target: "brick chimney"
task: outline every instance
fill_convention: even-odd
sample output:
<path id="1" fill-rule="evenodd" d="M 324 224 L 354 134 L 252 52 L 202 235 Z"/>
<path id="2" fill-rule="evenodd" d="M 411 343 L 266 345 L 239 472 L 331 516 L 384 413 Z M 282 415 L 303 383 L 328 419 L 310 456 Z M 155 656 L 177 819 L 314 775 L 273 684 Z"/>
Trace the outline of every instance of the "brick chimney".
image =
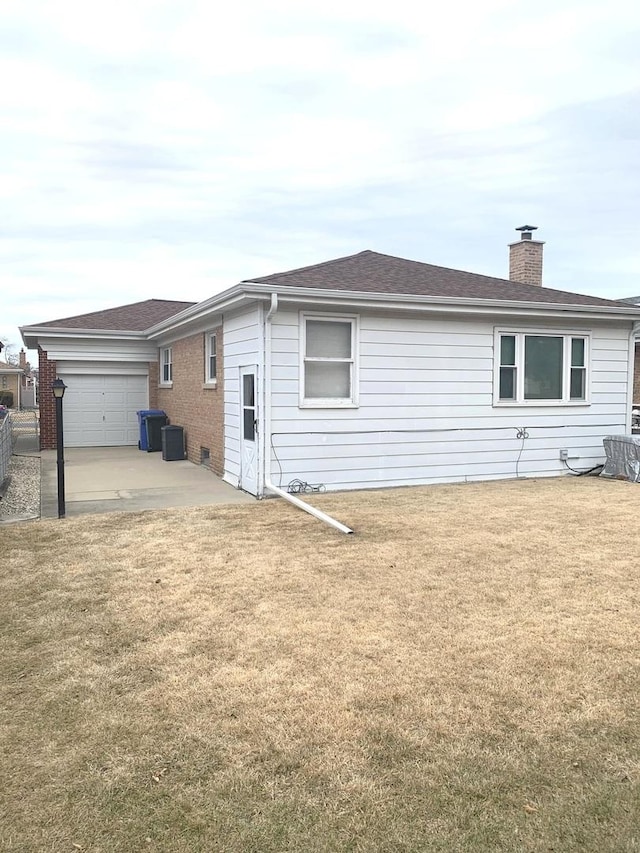
<path id="1" fill-rule="evenodd" d="M 538 286 L 542 285 L 543 250 L 544 241 L 533 240 L 532 235 L 538 226 L 523 225 L 515 229 L 521 233 L 520 241 L 509 244 L 509 280 Z"/>
<path id="2" fill-rule="evenodd" d="M 27 367 L 26 354 L 24 349 L 23 347 L 20 351 L 19 356 L 19 366 L 26 371 Z"/>

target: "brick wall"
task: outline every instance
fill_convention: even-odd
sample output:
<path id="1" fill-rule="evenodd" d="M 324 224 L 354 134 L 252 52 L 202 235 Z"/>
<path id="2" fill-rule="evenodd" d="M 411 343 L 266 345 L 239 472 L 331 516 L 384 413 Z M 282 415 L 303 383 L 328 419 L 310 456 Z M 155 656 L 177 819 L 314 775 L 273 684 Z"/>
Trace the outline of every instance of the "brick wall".
<path id="1" fill-rule="evenodd" d="M 153 374 L 150 367 L 150 408 L 159 408 L 166 412 L 172 424 L 183 426 L 185 430 L 185 437 L 188 459 L 195 464 L 201 464 L 201 448 L 207 448 L 210 453 L 209 466 L 214 473 L 222 476 L 224 469 L 223 430 L 223 364 L 222 327 L 210 330 L 217 335 L 217 384 L 215 388 L 203 387 L 205 378 L 206 334 L 200 333 L 172 343 L 173 383 L 171 388 L 157 385 L 159 364 L 155 364 Z"/>
<path id="2" fill-rule="evenodd" d="M 56 449 L 55 401 L 52 390 L 52 384 L 56 377 L 57 366 L 55 361 L 50 361 L 44 351 L 39 346 L 38 350 L 39 358 L 39 390 L 40 428 L 40 448 L 43 450 Z"/>
<path id="3" fill-rule="evenodd" d="M 509 264 L 509 279 L 512 281 L 542 286 L 543 257 L 543 241 L 522 240 L 510 245 Z"/>
<path id="4" fill-rule="evenodd" d="M 149 386 L 149 409 L 159 409 L 160 407 L 158 403 L 158 390 L 159 368 L 158 361 L 149 363 L 149 376 L 148 380 Z"/>

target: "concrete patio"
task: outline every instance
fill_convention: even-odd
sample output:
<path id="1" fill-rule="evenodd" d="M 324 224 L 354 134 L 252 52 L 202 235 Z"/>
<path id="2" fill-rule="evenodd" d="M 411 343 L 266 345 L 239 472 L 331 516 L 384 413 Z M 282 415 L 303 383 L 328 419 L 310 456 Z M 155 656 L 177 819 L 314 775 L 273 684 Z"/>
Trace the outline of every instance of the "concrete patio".
<path id="1" fill-rule="evenodd" d="M 225 483 L 210 471 L 186 461 L 164 462 L 160 452 L 149 453 L 143 452 L 134 447 L 65 448 L 66 516 L 115 511 L 132 511 L 213 504 L 252 503 L 255 499 Z M 55 451 L 41 451 L 41 518 L 54 518 L 58 516 L 57 497 L 57 471 Z"/>

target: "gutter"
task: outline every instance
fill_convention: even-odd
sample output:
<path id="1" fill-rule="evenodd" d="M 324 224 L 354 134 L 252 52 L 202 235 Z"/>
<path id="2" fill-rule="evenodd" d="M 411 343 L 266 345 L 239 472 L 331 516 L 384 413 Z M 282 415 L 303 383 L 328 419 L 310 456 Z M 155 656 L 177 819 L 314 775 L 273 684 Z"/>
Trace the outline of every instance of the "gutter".
<path id="1" fill-rule="evenodd" d="M 345 534 L 352 534 L 353 530 L 325 513 L 306 503 L 275 485 L 271 479 L 271 446 L 272 442 L 271 423 L 271 394 L 272 330 L 271 320 L 278 308 L 278 294 L 272 291 L 270 307 L 265 317 L 265 359 L 264 434 L 263 444 L 264 476 L 264 484 L 266 489 L 326 524 Z"/>
<path id="2" fill-rule="evenodd" d="M 147 342 L 146 333 L 141 331 L 93 329 L 67 328 L 63 327 L 48 327 L 24 326 L 19 328 L 23 344 L 29 349 L 36 349 L 40 340 L 44 338 L 56 339 L 61 338 L 72 338 L 78 340 L 85 340 L 103 339 L 129 341 L 138 341 Z"/>
<path id="3" fill-rule="evenodd" d="M 583 314 L 588 317 L 599 315 L 603 318 L 621 316 L 640 318 L 640 306 L 606 305 L 515 300 L 417 295 L 355 291 L 287 286 L 276 286 L 280 301 L 289 301 L 295 303 L 314 302 L 320 299 L 337 304 L 358 304 L 367 307 L 378 307 L 391 305 L 414 310 L 418 308 L 432 308 L 436 310 L 467 309 L 465 313 L 490 313 L 502 312 L 506 309 L 516 313 L 531 312 L 546 316 L 556 311 L 560 316 L 569 313 L 576 315 Z M 246 294 L 259 298 L 269 286 L 245 281 L 244 287 Z M 273 285 L 267 292 L 273 293 Z"/>
<path id="4" fill-rule="evenodd" d="M 251 298 L 269 299 L 270 292 L 255 295 L 246 293 L 240 284 L 235 286 L 213 296 L 186 309 L 181 312 L 166 319 L 145 330 L 145 334 L 148 339 L 154 339 L 161 336 L 163 332 L 170 331 L 206 317 L 212 313 L 218 313 L 241 304 Z"/>

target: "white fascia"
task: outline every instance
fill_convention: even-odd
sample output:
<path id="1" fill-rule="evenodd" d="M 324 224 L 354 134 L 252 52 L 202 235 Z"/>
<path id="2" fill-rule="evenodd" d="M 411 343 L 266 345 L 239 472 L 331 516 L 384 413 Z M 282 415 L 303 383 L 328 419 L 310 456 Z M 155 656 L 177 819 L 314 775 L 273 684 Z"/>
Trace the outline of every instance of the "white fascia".
<path id="1" fill-rule="evenodd" d="M 199 321 L 210 321 L 211 316 L 239 306 L 243 303 L 249 301 L 253 298 L 242 285 L 237 285 L 232 288 L 194 305 L 146 330 L 145 334 L 146 338 L 152 340 L 169 334 L 176 338 L 182 336 L 172 334 L 176 331 L 195 324 Z M 272 289 L 268 292 L 257 294 L 258 298 L 265 300 L 269 300 Z"/>
<path id="2" fill-rule="evenodd" d="M 598 318 L 603 319 L 622 318 L 630 320 L 640 319 L 640 306 L 626 307 L 611 307 L 557 303 L 548 303 L 485 299 L 469 299 L 458 297 L 417 296 L 398 294 L 373 294 L 369 292 L 347 291 L 340 293 L 333 290 L 292 287 L 277 287 L 247 283 L 246 292 L 257 297 L 276 291 L 281 302 L 309 303 L 340 307 L 354 305 L 365 308 L 392 307 L 396 310 L 431 311 L 439 313 L 486 314 L 520 315 L 524 313 L 530 316 L 553 317 L 565 317 L 569 314 L 577 318 Z"/>
<path id="3" fill-rule="evenodd" d="M 23 342 L 28 349 L 36 349 L 40 338 L 58 338 L 95 339 L 138 340 L 143 341 L 147 340 L 146 332 L 142 331 L 112 330 L 98 329 L 26 326 L 19 328 Z"/>

